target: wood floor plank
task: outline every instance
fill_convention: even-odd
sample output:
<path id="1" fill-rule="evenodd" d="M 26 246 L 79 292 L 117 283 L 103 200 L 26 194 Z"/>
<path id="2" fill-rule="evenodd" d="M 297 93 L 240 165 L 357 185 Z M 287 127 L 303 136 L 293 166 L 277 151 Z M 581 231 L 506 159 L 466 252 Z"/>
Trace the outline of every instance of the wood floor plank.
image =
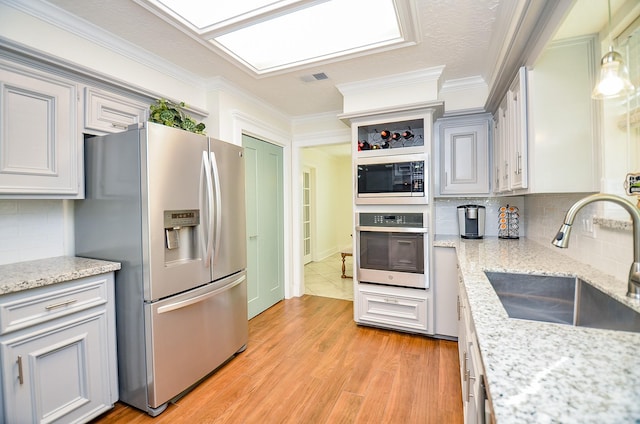
<path id="1" fill-rule="evenodd" d="M 350 424 L 354 422 L 355 418 L 360 410 L 363 399 L 363 397 L 349 392 L 342 392 L 329 416 L 326 421 L 327 423 L 338 424 Z"/>
<path id="2" fill-rule="evenodd" d="M 200 383 L 189 393 L 169 404 L 167 410 L 155 418 L 122 403 L 117 403 L 115 408 L 94 420 L 92 424 L 196 424 L 311 423 L 315 424 L 354 423 L 368 424 L 383 423 L 463 423 L 458 364 L 457 343 L 381 329 L 357 326 L 353 320 L 353 303 L 349 301 L 306 295 L 302 297 L 282 301 L 250 320 L 248 348 Z"/>
<path id="3" fill-rule="evenodd" d="M 389 400 L 389 396 L 391 392 L 394 375 L 392 372 L 377 369 L 372 377 L 370 384 L 366 391 L 361 408 L 353 423 L 358 424 L 369 424 L 381 422 L 383 417 Z"/>

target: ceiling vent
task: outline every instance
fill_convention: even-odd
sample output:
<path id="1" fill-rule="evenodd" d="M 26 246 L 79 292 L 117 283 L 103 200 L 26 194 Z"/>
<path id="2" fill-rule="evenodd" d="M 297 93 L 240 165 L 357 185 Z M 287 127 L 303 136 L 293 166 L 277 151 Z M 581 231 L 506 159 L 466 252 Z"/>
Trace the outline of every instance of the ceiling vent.
<path id="1" fill-rule="evenodd" d="M 310 82 L 324 80 L 328 79 L 328 76 L 323 72 L 319 73 L 309 75 L 305 75 L 301 77 L 302 81 L 306 82 Z"/>

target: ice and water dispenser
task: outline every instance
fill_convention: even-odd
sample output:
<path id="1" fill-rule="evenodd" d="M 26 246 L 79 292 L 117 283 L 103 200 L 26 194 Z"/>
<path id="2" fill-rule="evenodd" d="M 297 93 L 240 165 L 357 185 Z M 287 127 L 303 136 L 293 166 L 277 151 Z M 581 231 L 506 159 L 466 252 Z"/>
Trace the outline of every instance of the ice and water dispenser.
<path id="1" fill-rule="evenodd" d="M 200 211 L 196 209 L 191 210 L 168 210 L 164 211 L 165 251 L 165 263 L 168 264 L 172 263 L 198 259 L 198 248 L 197 227 L 200 222 Z"/>

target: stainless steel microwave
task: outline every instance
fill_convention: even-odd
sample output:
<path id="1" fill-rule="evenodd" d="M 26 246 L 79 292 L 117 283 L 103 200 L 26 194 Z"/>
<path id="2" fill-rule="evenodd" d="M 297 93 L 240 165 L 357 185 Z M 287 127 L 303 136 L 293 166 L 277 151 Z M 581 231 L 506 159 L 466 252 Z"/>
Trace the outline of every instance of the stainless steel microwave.
<path id="1" fill-rule="evenodd" d="M 364 158 L 357 161 L 356 204 L 374 204 L 378 203 L 391 204 L 428 204 L 428 174 L 426 157 L 422 155 Z"/>

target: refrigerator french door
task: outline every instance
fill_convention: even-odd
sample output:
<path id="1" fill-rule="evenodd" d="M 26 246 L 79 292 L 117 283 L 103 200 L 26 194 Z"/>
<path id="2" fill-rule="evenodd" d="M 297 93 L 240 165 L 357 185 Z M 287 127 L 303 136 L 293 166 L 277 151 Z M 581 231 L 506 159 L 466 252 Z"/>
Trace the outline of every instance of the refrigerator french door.
<path id="1" fill-rule="evenodd" d="M 120 400 L 155 416 L 166 408 L 167 402 L 190 387 L 246 346 L 248 335 L 247 312 L 244 189 L 244 161 L 241 147 L 158 124 L 146 123 L 121 133 L 87 139 L 85 146 L 86 199 L 76 203 L 75 214 L 76 251 L 78 255 L 122 262 L 122 269 L 116 273 L 116 307 Z"/>

